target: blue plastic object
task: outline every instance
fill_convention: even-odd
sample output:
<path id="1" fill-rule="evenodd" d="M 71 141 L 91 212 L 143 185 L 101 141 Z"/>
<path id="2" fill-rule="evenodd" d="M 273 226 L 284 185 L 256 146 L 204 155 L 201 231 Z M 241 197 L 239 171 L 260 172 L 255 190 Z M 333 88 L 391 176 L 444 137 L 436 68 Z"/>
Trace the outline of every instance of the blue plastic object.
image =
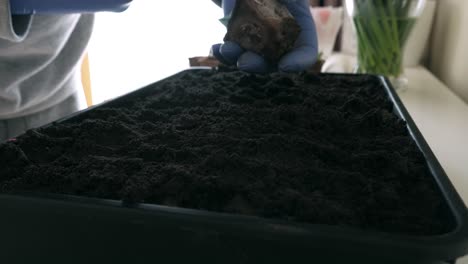
<path id="1" fill-rule="evenodd" d="M 78 13 L 90 13 L 103 11 L 120 12 L 126 10 L 129 6 L 132 0 L 10 0 L 11 13 L 16 15 L 37 14 L 55 14 Z"/>

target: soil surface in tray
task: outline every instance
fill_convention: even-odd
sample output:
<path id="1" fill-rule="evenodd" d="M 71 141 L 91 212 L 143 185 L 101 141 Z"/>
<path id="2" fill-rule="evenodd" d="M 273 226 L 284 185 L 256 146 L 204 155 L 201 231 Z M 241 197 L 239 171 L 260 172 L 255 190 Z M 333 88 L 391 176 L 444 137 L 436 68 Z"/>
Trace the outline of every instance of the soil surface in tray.
<path id="1" fill-rule="evenodd" d="M 0 188 L 3 193 L 30 191 L 115 199 L 249 215 L 311 223 L 350 226 L 370 230 L 418 235 L 440 234 L 446 232 L 449 227 L 443 216 L 445 205 L 422 155 L 405 128 L 405 124 L 392 113 L 392 105 L 378 79 L 369 76 L 351 77 L 303 74 L 289 75 L 284 74 L 254 75 L 226 69 L 186 72 L 176 75 L 134 95 L 125 97 L 81 115 L 61 124 L 30 131 L 13 142 L 0 145 Z"/>

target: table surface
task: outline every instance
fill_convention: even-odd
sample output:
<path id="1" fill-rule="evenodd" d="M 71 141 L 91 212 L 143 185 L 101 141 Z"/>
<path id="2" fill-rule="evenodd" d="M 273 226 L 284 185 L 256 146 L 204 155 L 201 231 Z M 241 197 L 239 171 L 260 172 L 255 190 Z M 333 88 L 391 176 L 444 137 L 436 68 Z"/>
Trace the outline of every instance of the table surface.
<path id="1" fill-rule="evenodd" d="M 405 73 L 408 78 L 409 84 L 406 90 L 399 92 L 399 96 L 434 153 L 438 159 L 451 181 L 466 204 L 468 204 L 468 105 L 451 91 L 448 87 L 441 82 L 431 73 L 423 67 L 405 68 Z M 468 264 L 468 257 L 458 261 L 457 264 Z"/>

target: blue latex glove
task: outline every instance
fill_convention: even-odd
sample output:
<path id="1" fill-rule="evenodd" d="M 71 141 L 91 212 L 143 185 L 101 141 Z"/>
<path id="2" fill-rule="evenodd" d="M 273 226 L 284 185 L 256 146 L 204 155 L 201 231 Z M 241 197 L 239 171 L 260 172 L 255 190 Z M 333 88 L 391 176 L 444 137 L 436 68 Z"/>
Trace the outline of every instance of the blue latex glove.
<path id="1" fill-rule="evenodd" d="M 118 12 L 126 10 L 132 1 L 133 0 L 10 0 L 11 13 L 15 15 L 38 14 L 53 14 L 76 13 L 87 13 L 103 11 L 109 11 Z"/>
<path id="2" fill-rule="evenodd" d="M 270 71 L 276 68 L 280 71 L 289 72 L 303 71 L 309 68 L 316 62 L 318 55 L 318 45 L 315 25 L 311 14 L 308 0 L 281 0 L 292 14 L 301 28 L 301 32 L 292 51 L 282 57 L 277 65 L 269 65 L 263 57 L 253 52 L 244 50 L 237 44 L 233 42 L 227 42 L 220 44 L 213 45 L 212 50 L 213 55 L 219 60 L 225 64 L 232 65 L 237 64 L 238 68 L 245 71 L 258 73 L 262 73 Z M 236 0 L 223 0 L 222 4 L 225 17 L 229 17 L 232 12 Z"/>

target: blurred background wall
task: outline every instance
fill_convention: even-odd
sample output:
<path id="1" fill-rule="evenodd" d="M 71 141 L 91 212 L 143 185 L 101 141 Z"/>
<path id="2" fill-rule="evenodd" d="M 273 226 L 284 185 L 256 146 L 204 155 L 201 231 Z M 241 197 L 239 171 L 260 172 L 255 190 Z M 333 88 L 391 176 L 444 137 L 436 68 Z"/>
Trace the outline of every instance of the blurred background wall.
<path id="1" fill-rule="evenodd" d="M 95 104 L 132 91 L 171 75 L 189 67 L 188 57 L 208 54 L 212 44 L 221 42 L 225 33 L 225 27 L 217 20 L 222 17 L 222 10 L 210 0 L 183 0 L 171 1 L 135 0 L 127 11 L 120 13 L 100 13 L 96 15 L 96 22 L 93 35 L 89 47 L 89 56 L 93 102 Z"/>
<path id="2" fill-rule="evenodd" d="M 428 64 L 429 69 L 451 89 L 461 97 L 468 103 L 468 1 L 464 0 L 438 0 L 434 23 L 432 31 L 430 53 Z"/>

